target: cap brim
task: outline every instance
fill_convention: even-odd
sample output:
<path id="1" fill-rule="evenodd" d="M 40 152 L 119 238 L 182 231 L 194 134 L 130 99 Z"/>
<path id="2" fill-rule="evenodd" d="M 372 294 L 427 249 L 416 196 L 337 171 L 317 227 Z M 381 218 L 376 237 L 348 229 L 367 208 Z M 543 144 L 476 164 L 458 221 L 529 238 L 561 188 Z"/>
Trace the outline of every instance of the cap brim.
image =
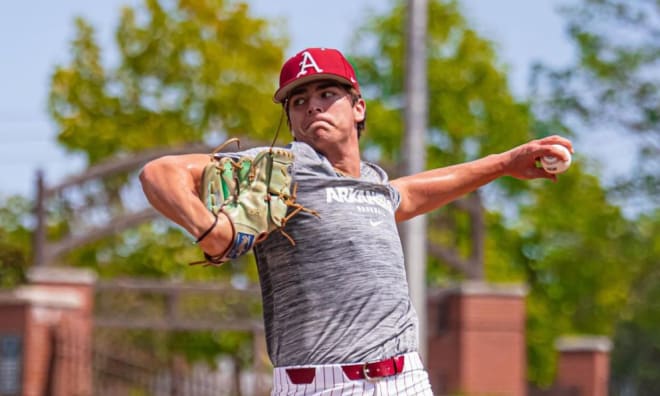
<path id="1" fill-rule="evenodd" d="M 277 90 L 273 98 L 275 103 L 282 103 L 284 99 L 288 97 L 291 91 L 296 88 L 307 83 L 319 80 L 333 80 L 346 85 L 353 86 L 354 84 L 350 81 L 344 77 L 333 74 L 317 73 L 299 78 L 281 88 Z"/>

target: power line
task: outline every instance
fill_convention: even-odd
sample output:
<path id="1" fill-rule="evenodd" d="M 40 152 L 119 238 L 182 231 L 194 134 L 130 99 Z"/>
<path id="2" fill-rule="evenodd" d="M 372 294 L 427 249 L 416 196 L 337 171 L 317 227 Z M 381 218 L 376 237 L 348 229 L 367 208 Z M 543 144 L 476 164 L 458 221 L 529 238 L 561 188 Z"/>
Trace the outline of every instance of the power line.
<path id="1" fill-rule="evenodd" d="M 56 142 L 54 140 L 46 138 L 27 138 L 23 139 L 18 139 L 11 141 L 3 141 L 3 147 L 9 146 L 9 145 L 32 144 L 51 144 L 55 145 Z"/>
<path id="2" fill-rule="evenodd" d="M 6 119 L 6 117 L 0 116 L 0 127 L 2 126 L 9 125 L 13 125 L 38 124 L 36 123 L 43 124 L 47 123 L 49 124 L 54 121 L 47 118 L 39 119 Z"/>

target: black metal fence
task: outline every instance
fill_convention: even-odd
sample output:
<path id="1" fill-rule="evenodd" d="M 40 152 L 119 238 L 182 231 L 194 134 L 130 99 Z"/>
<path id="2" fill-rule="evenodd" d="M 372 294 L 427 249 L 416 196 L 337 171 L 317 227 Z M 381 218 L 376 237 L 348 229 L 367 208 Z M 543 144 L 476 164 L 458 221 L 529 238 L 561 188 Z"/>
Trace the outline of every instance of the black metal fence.
<path id="1" fill-rule="evenodd" d="M 228 359 L 221 361 L 217 369 L 212 369 L 202 365 L 187 368 L 184 362 L 176 361 L 168 368 L 151 367 L 144 359 L 138 359 L 134 357 L 118 356 L 117 352 L 112 352 L 95 350 L 93 354 L 93 383 L 94 395 L 103 396 L 135 395 L 164 396 L 238 396 L 263 395 L 265 390 L 259 390 L 256 382 L 264 382 L 262 378 L 255 378 L 255 374 L 242 372 L 239 367 Z"/>

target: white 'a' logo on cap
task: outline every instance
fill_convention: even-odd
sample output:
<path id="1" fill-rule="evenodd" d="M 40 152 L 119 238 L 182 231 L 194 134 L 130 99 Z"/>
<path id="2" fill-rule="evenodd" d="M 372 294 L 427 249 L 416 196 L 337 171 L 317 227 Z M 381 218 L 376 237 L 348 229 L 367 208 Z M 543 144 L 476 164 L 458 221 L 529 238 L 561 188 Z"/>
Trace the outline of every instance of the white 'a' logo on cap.
<path id="1" fill-rule="evenodd" d="M 296 77 L 297 78 L 303 75 L 307 75 L 307 68 L 313 68 L 318 74 L 323 72 L 322 68 L 321 70 L 312 56 L 307 50 L 302 53 L 303 58 L 300 64 L 300 70 Z"/>

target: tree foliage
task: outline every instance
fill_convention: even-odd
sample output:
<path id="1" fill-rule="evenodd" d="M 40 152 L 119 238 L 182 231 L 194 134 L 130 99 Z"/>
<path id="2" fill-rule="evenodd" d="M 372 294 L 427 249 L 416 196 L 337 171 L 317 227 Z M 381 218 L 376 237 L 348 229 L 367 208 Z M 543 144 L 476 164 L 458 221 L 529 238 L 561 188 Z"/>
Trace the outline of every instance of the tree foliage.
<path id="1" fill-rule="evenodd" d="M 659 261 L 657 231 L 659 218 L 657 212 L 660 187 L 660 64 L 660 3 L 650 0 L 627 1 L 617 0 L 582 0 L 573 6 L 564 8 L 569 36 L 577 49 L 577 61 L 561 69 L 542 65 L 536 66 L 533 95 L 538 99 L 534 106 L 538 114 L 551 124 L 575 129 L 579 136 L 599 134 L 603 131 L 616 131 L 619 138 L 635 142 L 636 151 L 636 164 L 630 173 L 621 175 L 608 186 L 609 195 L 635 211 L 639 217 L 630 226 L 634 231 L 635 238 L 626 237 L 619 251 L 626 254 L 622 257 L 614 250 L 610 254 L 620 260 L 619 264 L 634 267 L 629 289 L 629 296 L 621 307 L 613 331 L 607 333 L 614 337 L 614 350 L 612 354 L 612 391 L 629 394 L 655 394 L 660 383 L 657 334 L 660 327 L 657 291 L 653 281 L 657 276 L 656 266 Z M 611 229 L 609 224 L 603 224 L 603 230 Z M 602 144 L 618 144 L 609 140 Z"/>
<path id="2" fill-rule="evenodd" d="M 117 62 L 111 65 L 104 56 L 109 53 L 98 46 L 93 26 L 81 18 L 75 21 L 76 35 L 71 44 L 71 58 L 68 64 L 57 66 L 52 74 L 49 98 L 49 111 L 57 126 L 59 143 L 69 151 L 82 154 L 93 165 L 159 146 L 174 147 L 193 142 L 221 143 L 228 135 L 271 141 L 275 132 L 280 110 L 271 100 L 287 40 L 281 27 L 273 22 L 252 16 L 246 2 L 226 0 L 184 0 L 176 2 L 145 0 L 139 8 L 123 8 L 116 32 Z M 219 268 L 190 267 L 186 264 L 200 259 L 199 249 L 191 244 L 189 237 L 166 221 L 159 220 L 87 245 L 71 252 L 61 259 L 68 265 L 91 267 L 103 278 L 137 277 L 256 282 L 256 267 L 248 258 Z M 145 204 L 143 197 L 137 198 L 136 170 L 80 185 L 59 193 L 48 202 L 48 235 L 51 241 L 76 232 L 84 232 L 124 213 L 128 209 Z M 251 347 L 250 335 L 187 334 L 164 334 L 167 353 L 178 353 L 189 344 L 191 359 L 211 359 L 219 352 L 237 353 Z M 133 339 L 148 338 L 155 335 L 135 332 Z M 192 340 L 207 347 L 192 347 Z"/>
<path id="3" fill-rule="evenodd" d="M 492 43 L 480 37 L 464 20 L 456 1 L 430 1 L 428 10 L 429 26 L 427 45 L 429 106 L 429 167 L 446 166 L 504 150 L 529 138 L 530 120 L 525 104 L 516 102 L 509 89 L 506 75 L 498 65 Z M 354 43 L 374 43 L 355 47 L 356 55 L 352 58 L 357 66 L 359 78 L 367 93 L 370 133 L 365 135 L 365 146 L 377 145 L 384 161 L 400 161 L 400 146 L 404 134 L 402 116 L 404 87 L 405 23 L 406 10 L 404 2 L 397 2 L 388 14 L 371 18 L 355 39 Z"/>
<path id="4" fill-rule="evenodd" d="M 529 285 L 527 336 L 529 362 L 528 377 L 534 383 L 547 386 L 553 381 L 555 369 L 555 340 L 562 335 L 575 333 L 612 335 L 621 311 L 625 306 L 631 285 L 641 268 L 637 254 L 641 248 L 634 224 L 625 219 L 619 208 L 609 202 L 603 188 L 595 177 L 584 173 L 579 156 L 574 166 L 554 184 L 546 180 L 522 182 L 507 177 L 481 191 L 488 210 L 486 214 L 485 267 L 486 279 L 493 281 L 518 281 Z M 444 166 L 503 151 L 530 139 L 554 133 L 571 134 L 571 128 L 536 116 L 526 103 L 516 101 L 491 43 L 477 34 L 462 17 L 457 1 L 429 1 L 428 63 L 429 119 L 427 168 Z M 401 160 L 400 149 L 404 130 L 402 121 L 405 41 L 405 4 L 399 0 L 388 14 L 373 16 L 356 37 L 353 59 L 368 101 L 368 128 L 362 142 L 365 152 L 394 167 Z M 455 249 L 460 255 L 467 256 L 474 242 L 469 217 L 454 204 L 430 214 L 429 238 L 448 249 Z M 446 260 L 431 258 L 427 277 L 432 285 L 465 275 L 448 269 Z"/>
<path id="5" fill-rule="evenodd" d="M 623 216 L 620 209 L 609 202 L 603 189 L 595 177 L 581 173 L 578 167 L 562 177 L 560 182 L 550 186 L 532 183 L 533 202 L 522 206 L 520 222 L 513 227 L 520 237 L 518 250 L 522 255 L 521 265 L 529 288 L 528 303 L 528 358 L 531 365 L 530 379 L 541 384 L 549 384 L 554 375 L 554 363 L 555 355 L 552 347 L 558 336 L 570 334 L 595 334 L 612 336 L 622 311 L 626 306 L 633 282 L 642 267 L 639 253 L 643 248 L 633 223 Z"/>
<path id="6" fill-rule="evenodd" d="M 429 113 L 427 140 L 427 167 L 432 168 L 451 165 L 505 150 L 529 139 L 531 123 L 527 106 L 516 101 L 509 90 L 506 75 L 498 65 L 492 43 L 480 37 L 466 22 L 456 1 L 430 1 L 428 8 L 429 30 L 427 34 L 427 46 Z M 373 16 L 358 33 L 353 57 L 368 104 L 368 127 L 362 143 L 367 156 L 372 155 L 395 172 L 402 161 L 401 150 L 404 133 L 403 111 L 404 101 L 406 4 L 399 0 L 387 14 Z M 430 233 L 432 241 L 446 257 L 456 258 L 443 264 L 451 264 L 452 272 L 467 272 L 478 278 L 482 264 L 479 260 L 479 242 L 470 228 L 472 214 L 480 210 L 481 193 L 477 193 L 465 210 L 457 210 L 457 206 L 430 215 L 430 222 L 436 225 Z M 523 184 L 513 179 L 499 181 L 502 193 L 509 194 L 521 190 Z M 431 267 L 432 272 L 445 272 L 436 260 Z M 464 232 L 455 232 L 461 226 Z"/>
<path id="7" fill-rule="evenodd" d="M 116 31 L 118 60 L 116 65 L 107 65 L 102 58 L 102 51 L 96 43 L 93 27 L 81 18 L 76 20 L 77 33 L 72 43 L 70 64 L 57 66 L 52 75 L 49 103 L 50 112 L 59 129 L 58 140 L 67 150 L 84 154 L 90 165 L 157 146 L 174 146 L 206 140 L 216 144 L 229 135 L 271 139 L 277 126 L 278 108 L 271 100 L 286 40 L 279 26 L 266 20 L 253 17 L 246 3 L 230 1 L 187 0 L 174 3 L 145 0 L 140 9 L 124 8 Z M 178 229 L 155 223 L 85 247 L 66 258 L 69 262 L 84 263 L 110 276 L 124 275 L 173 276 L 182 272 L 181 262 L 190 262 L 197 251 Z M 55 238 L 86 227 L 71 220 L 78 216 L 93 220 L 116 216 L 128 206 L 136 206 L 136 176 L 133 172 L 107 178 L 68 194 L 59 194 L 57 204 L 51 205 L 50 237 Z M 100 208 L 95 212 L 82 214 L 84 207 L 93 204 Z M 110 267 L 105 263 L 117 261 L 124 265 Z M 162 241 L 171 249 L 163 250 Z"/>
<path id="8" fill-rule="evenodd" d="M 249 135 L 255 137 L 270 137 L 275 130 L 278 110 L 271 99 L 285 41 L 273 24 L 250 15 L 248 6 L 241 2 L 192 0 L 182 1 L 168 8 L 156 0 L 146 0 L 142 9 L 124 8 L 116 34 L 120 62 L 116 67 L 105 66 L 94 37 L 94 28 L 82 19 L 76 20 L 77 33 L 71 47 L 72 59 L 69 65 L 57 67 L 52 76 L 49 109 L 59 128 L 58 140 L 67 149 L 84 154 L 92 165 L 109 156 L 139 151 L 153 146 L 171 146 L 187 142 L 200 141 L 214 133 L 224 135 Z"/>
<path id="9" fill-rule="evenodd" d="M 55 68 L 50 93 L 50 111 L 59 128 L 59 142 L 71 151 L 85 154 L 91 165 L 115 155 L 127 155 L 145 148 L 236 135 L 271 139 L 279 116 L 271 97 L 286 40 L 270 22 L 250 17 L 247 5 L 225 1 L 186 0 L 167 7 L 155 0 L 146 0 L 141 10 L 124 9 L 118 29 L 119 62 L 116 67 L 105 66 L 91 26 L 81 19 L 76 22 L 78 33 L 73 43 L 71 64 Z M 657 262 L 657 250 L 644 254 L 646 243 L 657 243 L 652 219 L 641 225 L 625 219 L 618 208 L 609 202 L 599 180 L 585 173 L 579 156 L 574 166 L 554 184 L 544 180 L 524 183 L 507 177 L 478 193 L 486 203 L 485 275 L 489 281 L 521 281 L 529 285 L 527 331 L 530 380 L 540 384 L 550 384 L 554 370 L 554 340 L 565 333 L 632 334 L 629 330 L 646 324 L 637 313 L 647 312 L 647 304 L 629 305 L 630 286 L 654 277 L 649 263 Z M 428 88 L 430 101 L 427 168 L 451 165 L 505 150 L 530 139 L 557 132 L 570 133 L 573 129 L 564 117 L 572 110 L 595 116 L 576 94 L 558 96 L 533 115 L 528 103 L 516 101 L 491 43 L 478 35 L 462 17 L 458 1 L 433 0 L 429 2 L 428 64 Z M 356 36 L 352 56 L 368 105 L 368 129 L 361 142 L 367 159 L 379 161 L 395 175 L 401 156 L 405 38 L 405 3 L 397 0 L 385 14 L 371 16 Z M 217 269 L 191 269 L 181 264 L 197 259 L 198 251 L 180 231 L 161 221 L 144 225 L 72 252 L 67 258 L 69 263 L 94 267 L 104 277 L 134 275 L 196 279 L 256 279 L 256 267 L 239 262 Z M 430 215 L 429 239 L 468 257 L 472 240 L 470 219 L 457 205 L 450 205 Z M 164 338 L 171 352 L 186 352 L 191 358 L 205 359 L 222 349 L 244 354 L 245 341 L 230 335 L 221 339 L 211 334 L 197 334 L 194 343 L 209 347 L 189 351 L 182 337 Z M 121 176 L 81 193 L 83 197 L 106 194 L 106 207 L 125 204 L 126 188 L 135 176 Z M 448 267 L 447 262 L 435 257 L 429 263 L 428 283 L 436 285 L 465 275 Z M 51 237 L 70 231 L 75 208 L 69 205 L 51 224 Z M 576 67 L 552 80 L 560 94 L 578 72 Z M 647 286 L 635 291 L 636 301 L 645 301 L 656 294 L 649 280 Z M 594 56 L 582 73 L 595 68 L 602 56 Z M 612 106 L 618 90 L 602 97 Z M 589 1 L 599 7 L 615 1 Z M 649 101 L 653 94 L 648 92 L 638 98 Z M 628 318 L 622 326 L 615 326 L 621 317 Z"/>
<path id="10" fill-rule="evenodd" d="M 576 5 L 564 8 L 568 33 L 577 50 L 577 62 L 561 69 L 542 65 L 536 65 L 532 96 L 538 98 L 535 107 L 539 115 L 557 125 L 578 130 L 583 134 L 597 134 L 601 131 L 614 131 L 621 138 L 636 142 L 637 160 L 633 172 L 618 177 L 611 187 L 611 192 L 623 201 L 635 199 L 634 203 L 642 208 L 651 210 L 659 205 L 660 189 L 660 75 L 658 71 L 660 67 L 660 4 L 652 0 L 627 1 L 623 0 L 581 0 Z"/>
<path id="11" fill-rule="evenodd" d="M 31 259 L 30 248 L 30 242 L 31 234 L 28 219 L 30 209 L 29 202 L 24 198 L 17 196 L 0 199 L 0 289 L 5 288 L 11 288 L 26 282 L 26 272 Z"/>
<path id="12" fill-rule="evenodd" d="M 660 256 L 660 210 L 637 219 L 636 224 L 638 250 L 634 252 L 634 259 L 641 267 L 635 278 L 625 307 L 615 328 L 614 347 L 612 353 L 611 386 L 613 394 L 654 395 L 660 387 L 660 367 L 659 363 L 660 349 L 660 324 L 658 320 L 660 316 Z"/>

